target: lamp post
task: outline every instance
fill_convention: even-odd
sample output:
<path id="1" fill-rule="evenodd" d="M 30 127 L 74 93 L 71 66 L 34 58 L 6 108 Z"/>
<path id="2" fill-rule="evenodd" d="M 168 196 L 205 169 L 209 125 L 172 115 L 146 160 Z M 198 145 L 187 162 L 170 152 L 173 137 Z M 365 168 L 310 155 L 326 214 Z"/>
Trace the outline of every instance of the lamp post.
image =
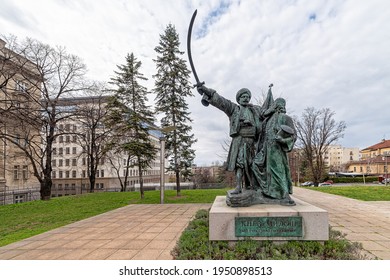
<path id="1" fill-rule="evenodd" d="M 164 204 L 164 190 L 165 176 L 164 172 L 165 166 L 164 167 L 165 159 L 165 136 L 163 135 L 159 138 L 160 142 L 160 204 Z"/>
<path id="2" fill-rule="evenodd" d="M 156 130 L 160 132 L 161 136 L 159 137 L 160 145 L 160 204 L 164 204 L 164 200 L 165 182 L 165 137 L 166 133 L 168 133 L 176 129 L 176 127 L 174 126 L 169 126 L 161 128 L 155 126 L 151 126 L 152 130 Z"/>
<path id="3" fill-rule="evenodd" d="M 385 186 L 387 186 L 388 182 L 388 165 L 387 158 L 389 155 L 389 153 L 388 152 L 384 152 L 382 156 L 383 156 L 382 158 L 382 160 L 384 156 L 385 161 L 385 165 L 384 170 L 385 168 L 384 172 L 385 170 L 385 179 L 384 177 L 385 182 Z"/>
<path id="4" fill-rule="evenodd" d="M 387 177 L 388 173 L 387 168 L 387 157 L 389 156 L 388 152 L 386 152 L 385 157 L 386 162 L 385 167 L 386 165 L 386 170 L 385 175 L 386 173 L 385 185 L 387 188 Z"/>

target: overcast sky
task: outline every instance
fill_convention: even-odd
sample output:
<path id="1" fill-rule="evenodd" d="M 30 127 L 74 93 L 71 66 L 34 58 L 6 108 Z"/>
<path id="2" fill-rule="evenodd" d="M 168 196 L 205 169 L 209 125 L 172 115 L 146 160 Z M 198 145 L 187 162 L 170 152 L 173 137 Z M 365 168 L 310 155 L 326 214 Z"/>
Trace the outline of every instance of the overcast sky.
<path id="1" fill-rule="evenodd" d="M 133 53 L 142 63 L 141 71 L 149 80 L 145 85 L 151 91 L 154 85 L 152 77 L 156 72 L 153 60 L 157 56 L 154 49 L 169 22 L 175 26 L 180 37 L 182 51 L 186 51 L 186 39 L 189 22 L 194 10 L 198 10 L 193 30 L 192 53 L 196 69 L 201 80 L 224 96 L 232 100 L 239 89 L 245 87 L 251 89 L 253 102 L 266 92 L 270 83 L 274 84 L 273 93 L 275 98 L 282 97 L 287 100 L 287 111 L 289 115 L 300 116 L 306 107 L 328 108 L 335 112 L 335 119 L 345 121 L 347 125 L 344 137 L 338 144 L 348 147 L 366 148 L 390 136 L 390 3 L 385 0 L 294 0 L 232 0 L 228 1 L 212 0 L 55 0 L 0 0 L 0 34 L 14 34 L 20 39 L 31 37 L 54 46 L 65 46 L 68 52 L 80 57 L 87 64 L 89 78 L 100 81 L 108 81 L 112 76 L 117 64 L 124 64 L 126 53 Z M 201 106 L 200 95 L 194 90 L 194 96 L 188 100 L 193 121 L 193 131 L 197 139 L 195 164 L 204 165 L 223 160 L 222 143 L 228 139 L 228 117 L 216 108 Z M 151 94 L 150 102 L 155 98 Z"/>

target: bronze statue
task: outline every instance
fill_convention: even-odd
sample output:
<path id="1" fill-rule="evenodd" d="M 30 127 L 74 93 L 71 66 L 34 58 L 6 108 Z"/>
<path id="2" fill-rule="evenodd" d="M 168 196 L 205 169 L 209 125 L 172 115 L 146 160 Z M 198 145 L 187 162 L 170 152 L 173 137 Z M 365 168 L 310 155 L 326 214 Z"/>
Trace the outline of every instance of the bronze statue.
<path id="1" fill-rule="evenodd" d="M 260 190 L 264 197 L 274 199 L 279 203 L 285 205 L 295 205 L 294 201 L 290 198 L 289 194 L 292 194 L 292 184 L 287 155 L 293 148 L 296 138 L 296 134 L 293 121 L 286 113 L 285 104 L 285 99 L 279 98 L 272 103 L 270 108 L 262 114 L 265 119 L 265 129 L 258 144 L 257 153 L 253 161 L 252 168 L 255 184 Z"/>
<path id="2" fill-rule="evenodd" d="M 261 128 L 260 111 L 261 107 L 250 104 L 251 92 L 245 88 L 239 90 L 236 95 L 236 100 L 239 105 L 232 102 L 219 95 L 215 90 L 201 86 L 198 87 L 198 91 L 203 94 L 203 100 L 206 100 L 210 104 L 224 112 L 229 117 L 230 125 L 230 136 L 232 139 L 229 150 L 227 161 L 227 171 L 234 171 L 236 176 L 236 188 L 229 193 L 233 194 L 237 194 L 241 193 L 244 185 L 246 189 L 250 189 L 253 186 L 251 170 L 252 160 L 255 155 L 255 145 L 258 140 Z"/>
<path id="3" fill-rule="evenodd" d="M 287 155 L 293 148 L 296 138 L 296 133 L 292 119 L 286 114 L 285 99 L 278 98 L 274 102 L 270 85 L 267 97 L 262 106 L 250 104 L 251 92 L 245 88 L 240 89 L 236 95 L 237 104 L 221 96 L 214 90 L 204 86 L 204 82 L 200 82 L 193 63 L 190 47 L 192 28 L 197 12 L 196 10 L 191 19 L 187 40 L 187 47 L 189 62 L 196 81 L 195 87 L 202 96 L 202 103 L 205 107 L 210 104 L 224 112 L 230 119 L 230 135 L 232 139 L 227 160 L 227 170 L 234 171 L 236 176 L 236 185 L 234 190 L 228 191 L 226 201 L 229 206 L 236 207 L 242 207 L 257 204 L 267 204 L 296 205 L 290 196 L 292 192 L 292 185 Z"/>

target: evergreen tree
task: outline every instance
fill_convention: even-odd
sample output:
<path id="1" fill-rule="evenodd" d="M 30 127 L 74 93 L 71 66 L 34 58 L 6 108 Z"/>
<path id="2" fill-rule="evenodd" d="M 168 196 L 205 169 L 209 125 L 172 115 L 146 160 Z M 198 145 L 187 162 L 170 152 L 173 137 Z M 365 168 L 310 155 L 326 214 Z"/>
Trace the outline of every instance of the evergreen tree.
<path id="1" fill-rule="evenodd" d="M 110 147 L 115 151 L 125 156 L 126 165 L 124 167 L 125 171 L 124 182 L 121 181 L 122 191 L 125 191 L 130 167 L 138 166 L 138 172 L 140 187 L 141 198 L 144 198 L 143 181 L 143 172 L 155 158 L 157 150 L 150 139 L 148 131 L 150 126 L 155 122 L 152 109 L 146 104 L 148 100 L 147 97 L 148 91 L 141 83 L 147 80 L 140 71 L 142 63 L 136 59 L 133 53 L 126 55 L 126 64 L 117 66 L 118 70 L 113 72 L 117 75 L 112 78 L 110 84 L 116 85 L 115 93 L 109 105 L 110 115 L 108 119 L 108 125 L 115 128 L 116 136 L 112 142 Z"/>
<path id="2" fill-rule="evenodd" d="M 169 24 L 166 29 L 164 34 L 160 35 L 160 40 L 159 44 L 155 49 L 157 56 L 155 60 L 157 70 L 157 74 L 153 76 L 155 78 L 156 112 L 164 114 L 161 120 L 161 127 L 174 127 L 174 130 L 166 134 L 166 157 L 169 158 L 169 165 L 168 170 L 175 172 L 176 179 L 177 195 L 180 196 L 180 178 L 188 179 L 191 174 L 191 167 L 195 154 L 195 150 L 191 148 L 196 141 L 192 132 L 190 113 L 188 111 L 188 105 L 186 101 L 186 97 L 193 96 L 189 80 L 190 72 L 187 68 L 185 60 L 181 56 L 185 53 L 179 50 L 179 37 L 174 26 Z"/>

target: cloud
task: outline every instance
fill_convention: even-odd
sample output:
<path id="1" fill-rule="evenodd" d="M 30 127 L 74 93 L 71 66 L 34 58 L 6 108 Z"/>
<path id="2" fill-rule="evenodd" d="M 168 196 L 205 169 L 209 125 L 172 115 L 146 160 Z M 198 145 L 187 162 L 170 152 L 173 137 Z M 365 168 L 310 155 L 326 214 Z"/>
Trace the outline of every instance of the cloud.
<path id="1" fill-rule="evenodd" d="M 113 75 L 116 65 L 124 63 L 125 54 L 132 52 L 142 63 L 142 72 L 149 80 L 146 86 L 151 90 L 154 86 L 152 76 L 156 72 L 153 60 L 156 56 L 154 49 L 159 44 L 159 37 L 170 22 L 175 26 L 180 37 L 182 51 L 186 51 L 186 40 L 188 25 L 192 14 L 196 8 L 198 12 L 193 30 L 192 55 L 200 79 L 226 97 L 234 101 L 236 92 L 243 87 L 251 89 L 254 100 L 266 92 L 270 83 L 274 84 L 274 97 L 284 97 L 287 101 L 288 114 L 300 116 L 306 107 L 329 108 L 336 113 L 335 118 L 346 122 L 347 128 L 341 144 L 348 147 L 367 147 L 380 141 L 384 137 L 390 137 L 390 129 L 387 123 L 390 118 L 390 97 L 388 93 L 390 86 L 390 39 L 388 35 L 390 12 L 386 0 L 357 1 L 349 0 L 312 1 L 308 0 L 261 1 L 255 0 L 210 1 L 192 0 L 181 1 L 137 0 L 130 1 L 110 0 L 49 1 L 41 0 L 39 6 L 27 0 L 3 0 L 0 15 L 0 23 L 3 29 L 20 37 L 30 36 L 52 45 L 66 46 L 68 51 L 81 57 L 90 69 L 89 74 L 91 78 L 106 81 Z M 222 143 L 228 139 L 228 117 L 216 108 L 201 106 L 200 96 L 194 89 L 194 96 L 188 99 L 193 121 L 193 130 L 198 140 L 196 147 L 198 164 L 206 164 L 219 159 L 218 155 L 223 154 Z"/>

